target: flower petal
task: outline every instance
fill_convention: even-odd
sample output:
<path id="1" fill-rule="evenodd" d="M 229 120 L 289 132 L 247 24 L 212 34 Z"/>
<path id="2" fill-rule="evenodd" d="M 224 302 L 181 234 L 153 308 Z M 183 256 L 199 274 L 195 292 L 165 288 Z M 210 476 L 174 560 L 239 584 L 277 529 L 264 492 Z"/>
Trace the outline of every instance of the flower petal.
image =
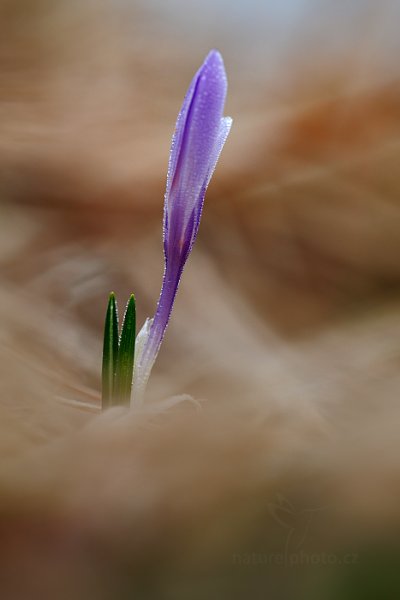
<path id="1" fill-rule="evenodd" d="M 213 151 L 210 157 L 208 174 L 206 184 L 206 189 L 208 186 L 210 181 L 213 174 L 220 155 L 227 138 L 230 132 L 231 127 L 233 121 L 231 117 L 223 117 L 220 122 L 218 134 Z"/>
<path id="2" fill-rule="evenodd" d="M 214 150 L 219 133 L 227 89 L 227 80 L 221 55 L 216 51 L 211 51 L 199 71 L 193 87 L 190 91 L 191 101 L 187 102 L 186 98 L 181 113 L 183 117 L 178 120 L 171 152 L 170 167 L 165 204 L 166 215 L 165 222 L 166 236 L 173 221 L 175 229 L 184 231 L 197 201 L 200 196 L 209 172 L 210 157 Z M 176 241 L 177 236 L 173 233 L 171 243 Z"/>
<path id="3" fill-rule="evenodd" d="M 210 156 L 207 176 L 202 188 L 202 191 L 187 224 L 185 234 L 183 237 L 187 241 L 187 255 L 189 255 L 197 235 L 204 203 L 205 194 L 213 174 L 220 155 L 231 128 L 233 121 L 231 117 L 223 117 L 220 122 L 220 126 L 214 149 Z"/>
<path id="4" fill-rule="evenodd" d="M 162 287 L 155 315 L 151 321 L 147 320 L 138 337 L 135 364 L 133 402 L 139 405 L 143 402 L 144 391 L 168 324 L 181 275 L 187 258 L 197 235 L 206 190 L 231 127 L 232 119 L 222 117 L 227 88 L 227 80 L 221 55 L 215 50 L 210 52 L 205 61 L 191 82 L 178 117 L 171 147 L 164 207 L 164 225 L 163 229 L 165 265 Z"/>

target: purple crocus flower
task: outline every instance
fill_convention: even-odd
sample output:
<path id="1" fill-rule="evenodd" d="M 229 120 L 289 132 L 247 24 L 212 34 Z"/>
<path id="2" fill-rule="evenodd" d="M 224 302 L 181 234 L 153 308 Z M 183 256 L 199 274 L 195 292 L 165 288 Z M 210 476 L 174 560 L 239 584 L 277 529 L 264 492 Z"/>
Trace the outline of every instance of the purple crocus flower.
<path id="1" fill-rule="evenodd" d="M 227 88 L 227 80 L 222 57 L 216 50 L 212 50 L 194 77 L 185 96 L 177 121 L 170 152 L 164 208 L 163 235 L 165 263 L 162 287 L 154 319 L 146 321 L 137 338 L 133 390 L 133 404 L 142 404 L 144 391 L 168 324 L 177 290 L 183 269 L 197 235 L 206 191 L 220 154 L 230 130 L 232 118 L 223 116 L 223 112 Z"/>

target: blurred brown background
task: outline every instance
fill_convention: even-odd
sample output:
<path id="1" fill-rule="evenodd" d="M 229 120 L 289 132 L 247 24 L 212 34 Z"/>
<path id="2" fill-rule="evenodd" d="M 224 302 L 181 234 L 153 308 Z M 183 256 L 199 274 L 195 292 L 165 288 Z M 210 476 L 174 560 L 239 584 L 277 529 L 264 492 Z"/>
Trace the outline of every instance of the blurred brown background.
<path id="1" fill-rule="evenodd" d="M 204 550 L 214 546 L 214 536 L 199 534 L 205 522 L 211 531 L 227 511 L 230 526 L 240 497 L 240 515 L 257 514 L 247 536 L 252 540 L 261 521 L 264 543 L 270 532 L 258 510 L 287 485 L 301 495 L 311 489 L 306 481 L 317 464 L 330 483 L 316 504 L 343 502 L 351 522 L 361 514 L 359 529 L 386 534 L 398 521 L 398 456 L 400 325 L 398 304 L 400 273 L 400 143 L 399 2 L 288 0 L 281 2 L 209 0 L 97 0 L 0 1 L 0 187 L 1 194 L 0 277 L 1 432 L 4 547 L 5 598 L 132 597 L 137 573 L 158 572 L 155 598 L 179 588 L 164 582 L 159 554 L 195 548 L 213 587 L 222 570 Z M 212 46 L 222 51 L 230 84 L 226 112 L 235 123 L 208 193 L 199 237 L 183 278 L 173 317 L 149 386 L 148 410 L 174 395 L 189 394 L 203 403 L 201 418 L 193 408 L 176 409 L 162 426 L 154 415 L 130 415 L 122 433 L 110 422 L 93 417 L 99 412 L 102 327 L 108 292 L 116 291 L 121 307 L 132 290 L 137 296 L 140 323 L 153 313 L 162 278 L 161 216 L 169 145 L 177 112 L 190 79 Z M 187 522 L 198 527 L 175 543 L 160 542 L 164 525 L 184 533 L 187 524 L 173 500 L 178 491 L 185 496 L 194 467 L 200 475 L 191 484 L 198 492 L 187 506 Z M 102 531 L 103 514 L 124 523 L 111 552 L 112 533 Z M 88 562 L 87 540 L 102 535 L 104 556 Z M 253 597 L 264 597 L 267 589 L 260 567 L 251 575 Z M 99 579 L 103 561 L 111 564 L 113 558 L 110 596 Z M 60 581 L 74 582 L 62 592 L 48 574 L 62 565 Z M 26 574 L 27 589 L 12 573 L 20 555 Z M 247 597 L 233 582 L 217 597 Z M 96 464 L 108 465 L 95 476 L 96 489 L 85 486 Z M 48 588 L 31 587 L 39 571 Z M 232 540 L 221 525 L 224 553 Z M 227 568 L 226 581 L 236 581 L 239 571 Z M 45 533 L 34 561 L 34 556 L 42 521 Z M 56 568 L 46 546 L 58 548 Z M 181 597 L 196 597 L 189 582 Z M 129 467 L 134 454 L 138 470 L 132 474 Z M 142 595 L 149 582 L 139 577 Z M 94 497 L 99 503 L 99 513 L 92 513 Z M 158 524 L 149 534 L 147 519 Z M 234 543 L 242 549 L 243 531 Z M 74 533 L 67 537 L 65 519 Z"/>

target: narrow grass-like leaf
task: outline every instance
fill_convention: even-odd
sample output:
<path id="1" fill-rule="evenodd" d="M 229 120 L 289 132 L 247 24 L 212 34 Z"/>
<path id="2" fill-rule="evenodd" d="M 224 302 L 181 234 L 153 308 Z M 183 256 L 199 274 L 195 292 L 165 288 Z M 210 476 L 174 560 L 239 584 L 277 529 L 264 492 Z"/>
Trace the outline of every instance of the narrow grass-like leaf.
<path id="1" fill-rule="evenodd" d="M 113 405 L 114 382 L 117 363 L 118 349 L 118 317 L 116 300 L 114 293 L 110 293 L 106 315 L 104 333 L 102 372 L 102 408 L 103 410 Z"/>
<path id="2" fill-rule="evenodd" d="M 114 404 L 124 404 L 129 405 L 130 401 L 134 362 L 136 327 L 136 307 L 134 294 L 132 294 L 128 302 L 125 313 L 122 328 L 119 345 L 116 369 L 114 385 Z"/>

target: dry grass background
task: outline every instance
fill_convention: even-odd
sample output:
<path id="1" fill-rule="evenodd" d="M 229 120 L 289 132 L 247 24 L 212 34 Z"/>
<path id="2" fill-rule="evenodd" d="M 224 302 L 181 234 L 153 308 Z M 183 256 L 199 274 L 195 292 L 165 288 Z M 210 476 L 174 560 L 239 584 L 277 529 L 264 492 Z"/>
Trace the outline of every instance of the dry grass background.
<path id="1" fill-rule="evenodd" d="M 362 598 L 375 577 L 381 597 L 396 597 L 391 564 L 396 561 L 399 524 L 399 347 L 400 153 L 400 91 L 398 73 L 385 74 L 384 37 L 371 35 L 381 16 L 367 4 L 348 3 L 359 10 L 349 54 L 312 51 L 300 34 L 291 41 L 295 56 L 274 72 L 269 65 L 264 37 L 251 73 L 243 57 L 254 55 L 248 31 L 202 29 L 189 45 L 190 26 L 163 21 L 156 6 L 97 3 L 40 2 L 1 2 L 0 159 L 1 186 L 0 289 L 0 426 L 0 579 L 1 599 L 66 598 Z M 200 235 L 181 285 L 172 321 L 150 384 L 145 409 L 129 413 L 116 409 L 100 415 L 99 375 L 103 316 L 108 291 L 115 289 L 121 304 L 132 290 L 137 296 L 140 322 L 153 311 L 161 280 L 161 207 L 171 128 L 187 82 L 210 46 L 220 41 L 230 79 L 228 110 L 236 122 L 208 195 Z M 287 543 L 287 529 L 305 540 L 291 552 L 357 553 L 357 564 L 290 568 L 268 563 Z M 324 33 L 334 39 L 344 17 L 337 13 Z M 315 510 L 312 531 L 304 536 L 304 511 Z M 289 500 L 292 507 L 283 518 L 288 529 L 272 514 Z M 169 408 L 169 398 L 186 393 L 195 398 Z M 387 3 L 381 13 L 390 15 L 397 5 Z"/>

